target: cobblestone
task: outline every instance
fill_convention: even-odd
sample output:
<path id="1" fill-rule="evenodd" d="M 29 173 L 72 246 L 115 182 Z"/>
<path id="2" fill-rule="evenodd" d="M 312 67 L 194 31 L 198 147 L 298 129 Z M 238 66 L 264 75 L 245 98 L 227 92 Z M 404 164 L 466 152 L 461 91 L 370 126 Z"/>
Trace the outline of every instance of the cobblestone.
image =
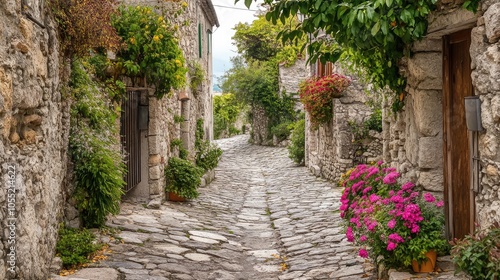
<path id="1" fill-rule="evenodd" d="M 216 171 L 216 179 L 206 187 L 200 188 L 200 198 L 184 203 L 165 202 L 156 209 L 150 209 L 138 204 L 123 203 L 120 214 L 110 219 L 107 226 L 122 230 L 115 235 L 121 242 L 110 243 L 111 255 L 98 265 L 105 269 L 114 268 L 120 274 L 117 279 L 167 279 L 226 280 L 347 279 L 371 279 L 374 273 L 372 265 L 356 255 L 356 251 L 345 239 L 341 232 L 338 211 L 341 190 L 334 187 L 327 181 L 314 177 L 305 167 L 296 167 L 288 157 L 286 149 L 280 148 L 255 146 L 248 144 L 248 136 L 244 135 L 218 141 L 219 146 L 224 150 L 224 155 Z"/>

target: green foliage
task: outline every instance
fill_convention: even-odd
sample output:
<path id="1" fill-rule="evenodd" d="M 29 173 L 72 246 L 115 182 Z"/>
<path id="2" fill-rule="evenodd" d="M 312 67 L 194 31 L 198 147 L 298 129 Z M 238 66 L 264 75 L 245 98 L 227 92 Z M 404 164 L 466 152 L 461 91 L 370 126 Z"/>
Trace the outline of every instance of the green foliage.
<path id="1" fill-rule="evenodd" d="M 236 120 L 240 113 L 242 105 L 237 101 L 235 95 L 230 93 L 227 93 L 222 95 L 213 97 L 214 123 L 214 135 L 215 139 L 219 139 L 224 132 L 230 136 L 237 131 L 234 127 Z"/>
<path id="2" fill-rule="evenodd" d="M 204 140 L 203 119 L 197 119 L 197 127 L 195 135 L 196 164 L 199 167 L 206 171 L 214 169 L 218 164 L 223 152 L 218 146 L 208 140 Z"/>
<path id="3" fill-rule="evenodd" d="M 74 102 L 71 108 L 71 123 L 69 145 L 69 151 L 74 167 L 75 188 L 73 193 L 84 227 L 98 227 L 104 225 L 107 214 L 117 214 L 119 210 L 119 204 L 123 193 L 122 189 L 125 184 L 123 179 L 126 169 L 121 157 L 119 140 L 116 136 L 117 132 L 116 122 L 119 108 L 111 103 L 109 97 L 103 93 L 107 92 L 101 88 L 102 84 L 91 79 L 80 61 L 74 61 L 72 69 L 70 87 Z"/>
<path id="4" fill-rule="evenodd" d="M 148 83 L 155 86 L 155 93 L 156 97 L 161 98 L 173 89 L 180 89 L 185 83 L 187 69 L 184 67 L 185 61 L 177 39 L 175 34 L 178 27 L 169 23 L 164 17 L 157 14 L 149 7 L 143 7 L 139 6 L 133 7 L 120 6 L 117 13 L 112 19 L 112 23 L 126 45 L 125 47 L 118 51 L 116 66 L 117 71 L 134 79 L 139 78 L 146 77 Z"/>
<path id="5" fill-rule="evenodd" d="M 189 153 L 183 146 L 182 140 L 178 139 L 173 139 L 170 144 L 171 149 L 173 149 L 177 147 L 179 152 L 179 158 L 183 159 L 187 159 L 189 154 Z"/>
<path id="6" fill-rule="evenodd" d="M 369 130 L 373 130 L 378 132 L 382 132 L 382 110 L 380 109 L 375 109 L 368 119 L 368 120 L 365 121 L 365 127 Z"/>
<path id="7" fill-rule="evenodd" d="M 184 117 L 179 115 L 174 115 L 174 123 L 181 123 L 185 121 Z"/>
<path id="8" fill-rule="evenodd" d="M 292 132 L 291 140 L 291 144 L 287 147 L 289 152 L 289 156 L 295 163 L 300 164 L 304 164 L 305 154 L 305 119 L 303 118 L 296 122 Z"/>
<path id="9" fill-rule="evenodd" d="M 102 48 L 115 50 L 119 47 L 120 39 L 110 21 L 111 14 L 115 11 L 114 5 L 116 1 L 110 0 L 49 0 L 48 4 L 53 13 L 58 24 L 58 31 L 61 39 L 63 52 L 67 56 L 74 56 L 81 57 L 88 56 L 91 49 L 98 48 Z"/>
<path id="10" fill-rule="evenodd" d="M 248 61 L 268 61 L 277 57 L 279 63 L 285 63 L 286 66 L 290 66 L 294 64 L 298 57 L 303 54 L 299 44 L 293 44 L 277 40 L 278 34 L 290 26 L 298 23 L 296 19 L 292 17 L 286 20 L 284 24 L 277 22 L 276 24 L 272 24 L 266 20 L 264 16 L 257 16 L 259 17 L 250 24 L 246 23 L 238 23 L 233 29 L 235 30 L 235 34 L 232 38 L 234 41 L 239 53 Z M 303 36 L 297 39 L 301 43 L 306 43 L 306 36 Z"/>
<path id="11" fill-rule="evenodd" d="M 86 229 L 78 230 L 79 229 L 66 228 L 62 224 L 58 231 L 59 238 L 56 245 L 56 253 L 62 260 L 63 267 L 67 269 L 76 267 L 83 264 L 90 262 L 90 257 L 98 250 L 102 248 L 102 244 L 95 244 L 95 235 Z"/>
<path id="12" fill-rule="evenodd" d="M 193 163 L 187 160 L 175 157 L 171 157 L 168 162 L 168 165 L 165 169 L 166 182 L 166 186 L 165 190 L 168 192 L 172 192 L 184 198 L 189 199 L 197 198 L 199 194 L 197 189 L 201 182 L 201 177 L 203 174 L 203 169 L 194 165 Z"/>
<path id="13" fill-rule="evenodd" d="M 198 93 L 200 87 L 205 78 L 205 73 L 200 63 L 196 61 L 192 61 L 189 65 L 190 86 L 192 92 L 194 93 Z"/>
<path id="14" fill-rule="evenodd" d="M 272 135 L 277 137 L 278 141 L 282 141 L 287 139 L 290 135 L 293 129 L 295 124 L 290 121 L 287 121 L 280 123 L 272 127 L 271 126 L 271 131 Z"/>
<path id="15" fill-rule="evenodd" d="M 473 280 L 486 279 L 494 280 L 500 278 L 500 227 L 493 227 L 488 230 L 480 230 L 471 235 L 466 236 L 461 240 L 454 240 L 452 243 L 453 247 L 451 252 L 454 262 L 460 271 L 466 272 Z"/>
<path id="16" fill-rule="evenodd" d="M 400 74 L 398 67 L 401 57 L 409 55 L 409 47 L 412 43 L 421 39 L 426 34 L 428 24 L 427 20 L 429 13 L 435 9 L 437 0 L 375 0 L 371 1 L 357 0 L 351 1 L 341 0 L 332 2 L 323 0 L 309 1 L 291 1 L 265 0 L 264 4 L 270 6 L 265 18 L 276 24 L 280 21 L 283 25 L 288 17 L 295 16 L 299 13 L 305 16 L 303 22 L 296 24 L 280 33 L 280 38 L 284 41 L 295 41 L 307 34 L 311 34 L 315 40 L 307 45 L 307 51 L 310 56 L 310 61 L 315 61 L 319 58 L 322 62 L 329 61 L 334 62 L 343 56 L 347 58 L 356 65 L 364 69 L 370 78 L 372 83 L 382 89 L 387 86 L 395 92 L 392 106 L 394 111 L 400 110 L 403 104 L 406 81 Z M 476 12 L 479 0 L 464 1 L 463 7 Z M 249 7 L 253 1 L 245 0 L 245 4 Z"/>

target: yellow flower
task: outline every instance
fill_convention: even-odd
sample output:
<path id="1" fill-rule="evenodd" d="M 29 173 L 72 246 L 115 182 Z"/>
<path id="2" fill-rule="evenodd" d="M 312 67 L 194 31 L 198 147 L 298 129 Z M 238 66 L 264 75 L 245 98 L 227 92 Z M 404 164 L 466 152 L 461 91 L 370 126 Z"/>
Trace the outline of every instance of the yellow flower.
<path id="1" fill-rule="evenodd" d="M 181 67 L 182 65 L 181 61 L 177 59 L 176 58 L 175 62 L 178 67 Z"/>
<path id="2" fill-rule="evenodd" d="M 176 74 L 178 75 L 175 76 L 178 81 L 180 79 L 180 75 Z"/>
<path id="3" fill-rule="evenodd" d="M 153 41 L 158 42 L 160 39 L 158 35 L 154 35 L 153 37 Z"/>
<path id="4" fill-rule="evenodd" d="M 188 3 L 184 1 L 181 3 L 182 7 L 184 7 L 184 8 L 188 6 Z"/>
<path id="5" fill-rule="evenodd" d="M 161 15 L 158 19 L 158 23 L 159 22 L 163 21 L 163 17 Z"/>
<path id="6" fill-rule="evenodd" d="M 136 42 L 135 38 L 133 37 L 132 36 L 129 40 L 131 44 L 135 44 Z"/>

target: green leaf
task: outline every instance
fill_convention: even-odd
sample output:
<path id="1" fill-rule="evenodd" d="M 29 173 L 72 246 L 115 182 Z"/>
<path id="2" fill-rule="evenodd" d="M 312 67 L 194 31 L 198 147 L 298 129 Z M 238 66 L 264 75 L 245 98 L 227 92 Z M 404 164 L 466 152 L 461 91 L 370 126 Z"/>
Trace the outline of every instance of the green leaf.
<path id="1" fill-rule="evenodd" d="M 381 26 L 380 25 L 380 21 L 379 21 L 372 27 L 371 31 L 371 35 L 374 36 L 379 32 Z"/>
<path id="2" fill-rule="evenodd" d="M 388 34 L 389 27 L 389 23 L 388 25 L 387 21 L 382 21 L 381 28 L 383 34 L 386 35 Z"/>
<path id="3" fill-rule="evenodd" d="M 252 3 L 252 0 L 245 0 L 245 2 L 244 3 L 247 8 L 251 8 L 250 7 Z"/>

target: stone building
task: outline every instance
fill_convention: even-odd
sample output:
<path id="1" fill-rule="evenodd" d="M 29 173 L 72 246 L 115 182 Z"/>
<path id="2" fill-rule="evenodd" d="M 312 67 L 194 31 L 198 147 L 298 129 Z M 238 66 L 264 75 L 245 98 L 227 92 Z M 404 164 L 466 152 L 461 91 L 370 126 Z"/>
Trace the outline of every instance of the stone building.
<path id="1" fill-rule="evenodd" d="M 310 75 L 319 77 L 335 73 L 339 73 L 350 77 L 352 81 L 350 86 L 347 88 L 343 97 L 333 100 L 333 118 L 330 123 L 321 125 L 316 129 L 312 127 L 308 117 L 306 117 L 306 133 L 305 164 L 316 176 L 320 176 L 332 180 L 336 180 L 346 171 L 359 163 L 372 162 L 381 159 L 382 151 L 382 142 L 381 133 L 371 130 L 367 134 L 358 140 L 352 126 L 361 125 L 371 117 L 372 110 L 367 104 L 369 98 L 367 95 L 367 85 L 359 80 L 357 76 L 346 73 L 341 67 L 327 63 L 323 66 L 319 61 L 311 66 Z"/>
<path id="2" fill-rule="evenodd" d="M 473 231 L 475 221 L 483 228 L 500 221 L 500 78 L 500 1 L 485 0 L 480 2 L 479 11 L 475 14 L 460 7 L 463 1 L 439 1 L 437 10 L 430 15 L 428 33 L 422 41 L 415 43 L 412 47 L 413 56 L 404 62 L 403 71 L 407 78 L 408 83 L 404 109 L 394 116 L 386 109 L 384 128 L 384 160 L 397 167 L 404 179 L 416 182 L 426 190 L 445 197 L 448 238 L 461 237 Z M 478 98 L 480 103 L 480 117 L 483 127 L 473 127 L 474 110 L 470 110 L 466 116 L 465 102 L 478 102 L 473 98 Z"/>
<path id="3" fill-rule="evenodd" d="M 1 168 L 0 217 L 2 232 L 0 236 L 0 279 L 48 279 L 50 263 L 54 255 L 59 224 L 67 214 L 65 196 L 70 185 L 68 166 L 69 102 L 65 97 L 62 89 L 69 78 L 69 72 L 62 65 L 57 26 L 49 14 L 46 1 L 36 0 L 8 1 L 0 5 L 0 96 L 0 164 Z M 206 138 L 212 138 L 211 59 L 211 27 L 220 25 L 210 0 L 188 1 L 188 8 L 183 17 L 191 23 L 180 28 L 180 42 L 187 61 L 192 65 L 199 64 L 203 70 L 205 79 L 196 90 L 186 86 L 185 91 L 175 92 L 175 98 L 155 99 L 150 89 L 136 88 L 128 89 L 135 94 L 141 142 L 140 153 L 135 154 L 136 160 L 140 160 L 139 168 L 143 175 L 139 185 L 130 190 L 130 195 L 148 200 L 154 199 L 159 200 L 164 199 L 164 180 L 163 169 L 169 157 L 175 152 L 170 150 L 170 142 L 177 138 L 182 139 L 184 146 L 194 155 L 194 133 L 198 119 L 204 119 Z M 184 116 L 184 123 L 175 123 L 174 115 Z"/>
<path id="4" fill-rule="evenodd" d="M 170 144 L 173 140 L 178 139 L 182 140 L 184 148 L 188 150 L 190 157 L 194 157 L 194 148 L 196 124 L 198 119 L 203 119 L 204 123 L 205 136 L 209 139 L 213 139 L 212 68 L 212 28 L 219 25 L 215 10 L 210 0 L 203 0 L 199 1 L 187 1 L 187 9 L 178 17 L 173 19 L 179 26 L 180 45 L 189 68 L 186 88 L 176 92 L 174 98 L 165 97 L 159 100 L 153 96 L 154 91 L 146 88 L 137 89 L 129 88 L 140 96 L 138 108 L 147 111 L 144 129 L 140 131 L 140 152 L 135 154 L 135 166 L 141 170 L 135 172 L 141 174 L 140 180 L 136 179 L 131 183 L 135 185 L 129 192 L 128 196 L 135 199 L 148 201 L 153 200 L 157 203 L 165 198 L 164 188 L 165 184 L 164 169 L 169 158 L 176 153 L 178 149 L 173 149 Z M 204 78 L 199 88 L 192 88 L 188 85 L 196 67 L 201 67 L 204 73 Z M 124 3 L 131 5 L 158 5 L 157 1 L 141 0 L 125 0 Z M 181 116 L 183 121 L 179 121 Z"/>

